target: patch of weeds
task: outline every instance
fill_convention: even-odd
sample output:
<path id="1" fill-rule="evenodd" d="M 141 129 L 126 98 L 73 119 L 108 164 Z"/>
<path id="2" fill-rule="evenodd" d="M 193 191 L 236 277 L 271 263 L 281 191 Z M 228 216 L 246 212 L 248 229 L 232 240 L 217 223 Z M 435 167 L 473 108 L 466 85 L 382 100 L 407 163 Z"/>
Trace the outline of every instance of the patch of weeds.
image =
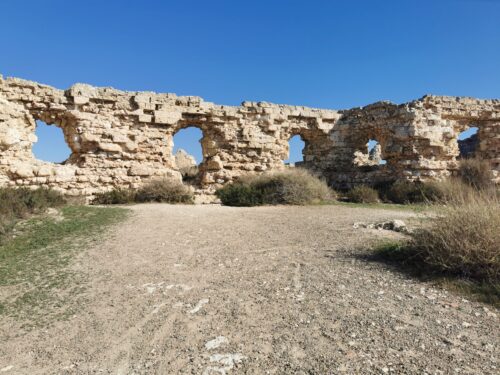
<path id="1" fill-rule="evenodd" d="M 500 284 L 495 280 L 481 280 L 475 279 L 454 273 L 448 272 L 437 265 L 428 263 L 422 253 L 421 253 L 407 242 L 383 242 L 374 247 L 374 251 L 368 255 L 363 256 L 366 260 L 378 262 L 386 264 L 398 271 L 419 279 L 423 281 L 430 281 L 435 285 L 464 296 L 470 299 L 490 304 L 496 307 L 500 307 Z"/>
<path id="2" fill-rule="evenodd" d="M 0 246 L 0 287 L 15 291 L 0 301 L 0 314 L 10 316 L 23 321 L 27 327 L 46 325 L 51 321 L 65 317 L 81 295 L 83 276 L 70 269 L 69 265 L 77 251 L 85 248 L 91 241 L 96 241 L 105 228 L 125 218 L 127 210 L 120 208 L 103 208 L 83 206 L 66 206 L 61 209 L 64 219 L 57 221 L 50 217 L 34 218 L 27 221 L 18 235 Z"/>
<path id="3" fill-rule="evenodd" d="M 59 192 L 49 189 L 41 187 L 36 189 L 31 189 L 23 187 L 17 188 L 6 187 L 8 188 L 0 188 L 0 245 L 7 240 L 18 221 L 43 212 L 48 208 L 53 207 L 59 207 L 65 204 L 66 200 Z"/>

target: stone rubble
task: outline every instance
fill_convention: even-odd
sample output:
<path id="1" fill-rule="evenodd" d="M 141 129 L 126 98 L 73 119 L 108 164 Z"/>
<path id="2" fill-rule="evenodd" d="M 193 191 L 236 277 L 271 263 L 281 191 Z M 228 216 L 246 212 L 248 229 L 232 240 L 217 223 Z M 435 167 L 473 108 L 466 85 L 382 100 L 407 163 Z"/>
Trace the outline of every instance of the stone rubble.
<path id="1" fill-rule="evenodd" d="M 404 221 L 397 219 L 386 221 L 375 223 L 369 223 L 371 224 L 360 222 L 356 222 L 352 225 L 354 229 L 364 228 L 369 229 L 388 230 L 408 234 L 412 231 L 409 229 Z"/>
<path id="2" fill-rule="evenodd" d="M 373 183 L 401 178 L 414 180 L 439 179 L 455 173 L 459 155 L 458 134 L 469 127 L 478 127 L 476 155 L 490 162 L 496 181 L 500 182 L 500 99 L 487 100 L 462 97 L 426 96 L 418 100 L 399 105 L 383 101 L 360 108 L 339 111 L 257 102 L 243 102 L 241 106 L 225 106 L 203 101 L 200 97 L 148 92 L 127 92 L 105 87 L 100 88 L 78 83 L 64 91 L 31 81 L 0 77 L 0 186 L 49 186 L 71 195 L 89 197 L 116 187 L 135 188 L 152 179 L 166 177 L 181 179 L 178 162 L 173 152 L 173 135 L 181 129 L 191 126 L 201 128 L 203 160 L 199 167 L 197 194 L 213 194 L 217 188 L 246 174 L 282 169 L 289 152 L 288 140 L 295 135 L 300 135 L 305 142 L 303 167 L 325 178 L 335 188 L 345 188 L 364 183 Z M 38 160 L 33 156 L 32 147 L 37 140 L 35 133 L 37 120 L 61 128 L 72 154 L 63 164 L 56 164 Z M 365 147 L 369 139 L 378 140 L 379 146 L 371 157 Z M 378 163 L 382 158 L 388 162 L 383 165 Z"/>

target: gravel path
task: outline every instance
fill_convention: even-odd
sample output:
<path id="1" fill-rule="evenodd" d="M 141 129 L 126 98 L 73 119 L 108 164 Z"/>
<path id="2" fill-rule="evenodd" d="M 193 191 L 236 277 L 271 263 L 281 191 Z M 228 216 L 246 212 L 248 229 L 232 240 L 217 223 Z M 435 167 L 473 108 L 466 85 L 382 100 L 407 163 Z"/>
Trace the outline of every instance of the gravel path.
<path id="1" fill-rule="evenodd" d="M 25 332 L 10 321 L 1 322 L 0 374 L 255 374 L 498 374 L 498 310 L 473 302 L 394 272 L 379 264 L 366 262 L 355 256 L 358 247 L 384 236 L 397 236 L 392 232 L 352 228 L 354 221 L 374 222 L 387 219 L 407 219 L 411 212 L 336 206 L 236 208 L 214 206 L 137 205 L 129 221 L 115 229 L 103 244 L 82 253 L 75 267 L 87 275 L 86 302 L 70 320 L 59 322 L 46 329 Z"/>

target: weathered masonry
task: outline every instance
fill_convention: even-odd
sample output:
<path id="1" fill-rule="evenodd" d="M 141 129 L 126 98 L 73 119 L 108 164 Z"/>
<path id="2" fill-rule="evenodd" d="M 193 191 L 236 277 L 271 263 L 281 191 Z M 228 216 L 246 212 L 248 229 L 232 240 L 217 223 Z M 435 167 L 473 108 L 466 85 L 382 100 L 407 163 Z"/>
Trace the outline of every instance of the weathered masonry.
<path id="1" fill-rule="evenodd" d="M 300 135 L 305 142 L 303 166 L 326 179 L 334 187 L 343 188 L 362 183 L 368 184 L 400 178 L 411 179 L 437 179 L 453 174 L 460 154 L 457 139 L 459 133 L 470 127 L 478 127 L 475 139 L 460 147 L 490 162 L 496 181 L 500 182 L 500 101 L 457 97 L 426 96 L 421 99 L 400 105 L 384 102 L 347 110 L 324 110 L 259 102 L 245 102 L 239 107 L 218 105 L 204 101 L 198 97 L 146 92 L 127 92 L 78 84 L 65 91 L 34 82 L 13 78 L 2 79 L 0 75 L 0 186 L 51 186 L 72 195 L 91 196 L 97 192 L 109 190 L 114 186 L 135 187 L 150 179 L 165 176 L 181 178 L 172 153 L 174 133 L 191 125 L 201 129 L 203 158 L 199 171 L 198 193 L 213 193 L 216 188 L 244 174 L 283 169 L 288 153 L 288 140 L 295 135 Z M 37 160 L 32 153 L 37 120 L 61 128 L 72 154 L 63 164 L 55 164 Z M 379 142 L 370 153 L 366 147 L 369 140 Z"/>

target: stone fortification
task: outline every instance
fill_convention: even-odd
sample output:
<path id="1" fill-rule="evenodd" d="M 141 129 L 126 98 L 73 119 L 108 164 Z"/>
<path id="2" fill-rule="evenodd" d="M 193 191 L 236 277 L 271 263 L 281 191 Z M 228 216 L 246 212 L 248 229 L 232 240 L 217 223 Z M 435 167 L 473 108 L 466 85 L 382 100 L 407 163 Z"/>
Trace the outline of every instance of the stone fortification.
<path id="1" fill-rule="evenodd" d="M 489 161 L 497 182 L 500 178 L 500 101 L 457 97 L 426 96 L 421 99 L 400 105 L 384 102 L 347 110 L 326 110 L 261 102 L 245 102 L 240 106 L 225 106 L 203 101 L 200 97 L 146 92 L 125 92 L 110 88 L 99 88 L 77 83 L 65 91 L 38 83 L 15 78 L 0 79 L 0 186 L 51 186 L 72 195 L 90 196 L 117 186 L 135 188 L 151 179 L 165 177 L 182 178 L 173 152 L 173 136 L 181 129 L 191 126 L 199 127 L 204 135 L 201 141 L 203 156 L 196 187 L 198 194 L 211 194 L 220 186 L 245 174 L 284 169 L 288 151 L 288 140 L 295 135 L 300 135 L 305 142 L 303 167 L 325 178 L 334 187 L 345 188 L 362 183 L 373 183 L 400 178 L 413 179 L 441 179 L 455 172 L 460 154 L 457 139 L 460 132 L 474 125 L 478 130 L 473 153 Z M 56 164 L 37 160 L 32 154 L 37 119 L 61 129 L 72 154 L 63 164 Z M 379 141 L 371 156 L 367 149 L 368 140 Z"/>

